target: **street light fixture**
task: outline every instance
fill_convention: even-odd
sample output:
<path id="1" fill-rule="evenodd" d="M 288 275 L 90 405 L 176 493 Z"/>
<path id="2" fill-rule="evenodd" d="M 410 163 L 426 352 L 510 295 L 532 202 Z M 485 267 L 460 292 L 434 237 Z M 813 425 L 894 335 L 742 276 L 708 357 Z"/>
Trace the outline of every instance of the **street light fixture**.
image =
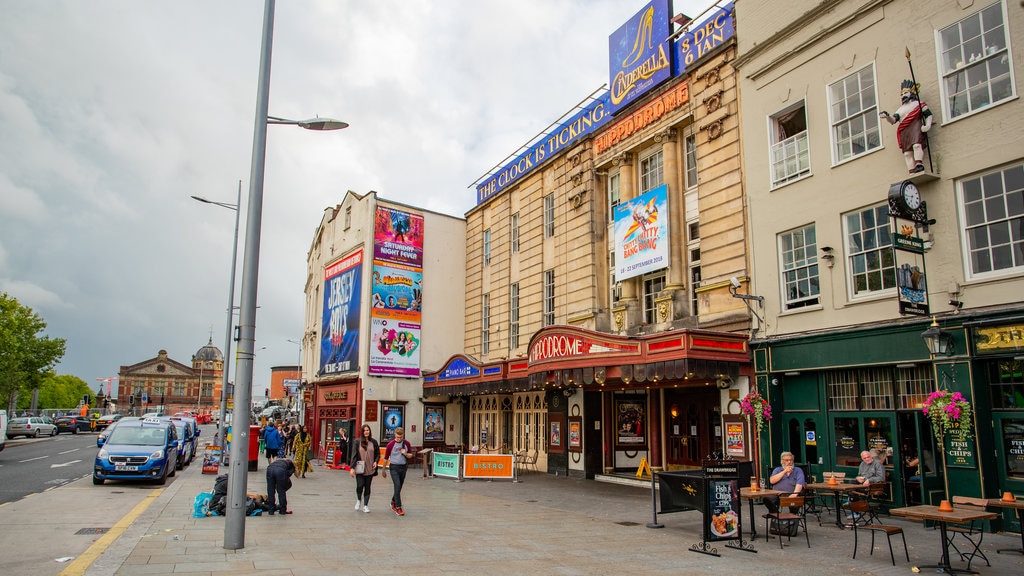
<path id="1" fill-rule="evenodd" d="M 933 321 L 929 328 L 924 331 L 921 336 L 933 357 L 941 355 L 950 356 L 954 354 L 955 350 L 952 335 L 940 328 L 936 318 L 933 315 Z"/>
<path id="2" fill-rule="evenodd" d="M 236 214 L 230 278 L 226 328 L 225 333 L 224 362 L 222 378 L 222 388 L 218 421 L 220 442 L 222 447 L 226 446 L 226 412 L 228 392 L 231 343 L 233 320 L 235 281 L 240 211 L 240 205 L 242 181 L 239 179 L 237 195 L 238 199 L 236 204 L 213 201 L 194 195 L 190 196 L 198 201 L 234 210 Z"/>
<path id="3" fill-rule="evenodd" d="M 297 399 L 299 407 L 299 422 L 304 424 L 305 415 L 303 389 L 303 372 L 302 359 L 303 345 L 302 341 L 290 339 L 287 339 L 287 342 L 295 344 L 298 346 L 298 361 L 296 365 L 298 374 L 299 386 L 297 392 L 299 395 Z M 293 404 L 297 401 L 294 395 L 292 399 Z"/>
<path id="4" fill-rule="evenodd" d="M 233 433 L 230 452 L 228 502 L 225 517 L 224 549 L 243 549 L 248 471 L 249 429 L 255 343 L 255 324 L 266 146 L 266 133 L 268 123 L 297 125 L 307 129 L 328 130 L 344 128 L 348 124 L 328 119 L 315 119 L 311 121 L 291 121 L 269 117 L 268 111 L 275 0 L 265 0 L 265 7 L 253 144 L 240 306 L 239 335 L 236 364 L 235 404 L 233 414 L 233 424 L 241 427 Z"/>

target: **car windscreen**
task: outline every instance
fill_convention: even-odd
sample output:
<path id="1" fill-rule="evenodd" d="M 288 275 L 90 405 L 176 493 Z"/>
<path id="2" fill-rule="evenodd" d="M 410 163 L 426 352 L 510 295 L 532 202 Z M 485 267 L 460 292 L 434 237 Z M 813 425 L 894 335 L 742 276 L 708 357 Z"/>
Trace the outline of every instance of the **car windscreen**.
<path id="1" fill-rule="evenodd" d="M 9 424 L 14 424 L 23 425 L 28 423 L 29 422 L 28 418 L 16 418 L 11 420 L 10 419 Z"/>
<path id="2" fill-rule="evenodd" d="M 165 433 L 163 429 L 159 428 L 125 427 L 116 427 L 107 440 L 107 444 L 118 445 L 142 445 L 163 446 L 165 443 Z"/>

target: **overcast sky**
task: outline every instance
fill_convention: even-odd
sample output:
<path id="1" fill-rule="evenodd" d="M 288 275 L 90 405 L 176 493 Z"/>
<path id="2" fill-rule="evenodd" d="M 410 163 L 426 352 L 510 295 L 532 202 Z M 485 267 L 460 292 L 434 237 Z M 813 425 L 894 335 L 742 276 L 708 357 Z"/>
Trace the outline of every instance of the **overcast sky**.
<path id="1" fill-rule="evenodd" d="M 191 194 L 234 204 L 240 179 L 247 204 L 263 11 L 259 0 L 0 0 L 0 288 L 44 317 L 48 335 L 67 339 L 67 351 L 56 372 L 78 376 L 95 389 L 99 378 L 117 375 L 119 367 L 151 359 L 162 349 L 184 364 L 209 340 L 223 350 L 235 212 L 190 199 Z M 472 183 L 608 81 L 608 36 L 646 4 L 644 0 L 285 0 L 277 2 L 269 109 L 271 115 L 299 120 L 317 115 L 342 119 L 352 126 L 339 132 L 312 132 L 284 125 L 268 129 L 256 342 L 253 387 L 258 390 L 269 382 L 270 367 L 297 363 L 302 332 L 306 254 L 325 208 L 340 203 L 346 191 L 377 191 L 382 198 L 461 217 L 475 204 Z M 674 0 L 674 10 L 696 17 L 712 0 Z M 235 303 L 239 305 L 243 255 L 240 245 Z"/>

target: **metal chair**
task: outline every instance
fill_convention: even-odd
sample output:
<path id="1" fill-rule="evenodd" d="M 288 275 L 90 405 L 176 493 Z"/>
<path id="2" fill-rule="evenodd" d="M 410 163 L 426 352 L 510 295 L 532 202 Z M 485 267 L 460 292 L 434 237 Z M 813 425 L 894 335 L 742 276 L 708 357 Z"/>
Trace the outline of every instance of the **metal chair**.
<path id="1" fill-rule="evenodd" d="M 985 560 L 987 566 L 991 566 L 987 557 L 980 549 L 984 534 L 984 520 L 961 524 L 952 524 L 947 526 L 948 544 L 952 546 L 961 559 L 967 561 L 967 569 L 970 570 L 973 559 L 978 556 Z M 985 510 L 988 502 L 984 499 L 961 496 L 953 496 L 952 502 L 961 508 L 973 510 Z M 966 552 L 962 552 L 955 542 L 959 542 Z M 960 541 L 966 539 L 966 543 Z M 961 537 L 958 541 L 957 536 Z"/>
<path id="2" fill-rule="evenodd" d="M 780 528 L 784 524 L 792 522 L 796 523 L 798 528 L 803 530 L 808 547 L 810 549 L 809 535 L 807 529 L 805 502 L 805 497 L 796 497 L 784 496 L 779 498 L 779 506 L 778 511 L 765 514 L 765 525 L 766 543 L 770 533 L 769 524 L 774 520 Z M 778 537 L 781 549 L 783 546 L 781 529 Z M 797 512 L 792 512 L 791 509 L 797 509 Z M 791 541 L 791 536 L 786 537 Z"/>
<path id="3" fill-rule="evenodd" d="M 854 534 L 855 541 L 854 546 L 853 559 L 856 558 L 858 543 L 858 530 L 869 530 L 871 533 L 871 543 L 870 554 L 873 555 L 873 551 L 876 532 L 882 532 L 886 534 L 892 563 L 895 567 L 895 561 L 891 541 L 892 535 L 899 534 L 903 541 L 905 556 L 909 563 L 909 552 L 908 552 L 904 533 L 902 527 L 881 524 L 876 515 L 877 524 L 861 524 L 855 521 L 851 524 Z M 870 504 L 865 500 L 855 500 L 850 502 L 849 506 L 852 512 L 860 514 L 863 517 L 870 514 Z"/>

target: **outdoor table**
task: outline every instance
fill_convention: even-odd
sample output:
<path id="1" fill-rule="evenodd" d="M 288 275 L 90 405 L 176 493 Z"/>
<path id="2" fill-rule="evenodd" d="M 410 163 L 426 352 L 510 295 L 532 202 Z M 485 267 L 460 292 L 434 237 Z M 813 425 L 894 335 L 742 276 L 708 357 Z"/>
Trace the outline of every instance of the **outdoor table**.
<path id="1" fill-rule="evenodd" d="M 756 538 L 756 521 L 754 521 L 754 501 L 763 499 L 767 497 L 778 496 L 783 493 L 776 490 L 762 488 L 754 491 L 747 487 L 740 488 L 740 498 L 748 500 L 751 521 L 750 524 L 751 529 L 750 534 L 752 538 Z"/>
<path id="2" fill-rule="evenodd" d="M 909 507 L 889 509 L 890 514 L 923 521 L 930 520 L 938 522 L 940 532 L 942 556 L 938 565 L 917 566 L 920 568 L 935 568 L 950 574 L 962 573 L 967 574 L 978 574 L 973 570 L 951 567 L 948 553 L 947 522 L 964 523 L 984 519 L 992 519 L 997 517 L 997 513 L 965 508 L 955 508 L 951 511 L 944 512 L 939 510 L 937 506 L 927 505 L 918 505 Z"/>
<path id="3" fill-rule="evenodd" d="M 826 482 L 817 482 L 813 483 L 808 483 L 804 486 L 809 489 L 829 491 L 833 491 L 835 498 L 836 520 L 836 525 L 840 528 L 844 527 L 841 516 L 842 508 L 841 504 L 842 493 L 859 490 L 865 490 L 868 488 L 860 483 L 848 482 L 842 482 L 835 484 L 830 484 Z"/>
<path id="4" fill-rule="evenodd" d="M 997 498 L 987 500 L 987 506 L 1015 509 L 1017 517 L 1021 527 L 1021 539 L 1022 545 L 1020 549 L 1010 548 L 996 550 L 998 554 L 1004 551 L 1013 552 L 1024 554 L 1024 501 L 1019 500 L 1005 501 Z"/>

